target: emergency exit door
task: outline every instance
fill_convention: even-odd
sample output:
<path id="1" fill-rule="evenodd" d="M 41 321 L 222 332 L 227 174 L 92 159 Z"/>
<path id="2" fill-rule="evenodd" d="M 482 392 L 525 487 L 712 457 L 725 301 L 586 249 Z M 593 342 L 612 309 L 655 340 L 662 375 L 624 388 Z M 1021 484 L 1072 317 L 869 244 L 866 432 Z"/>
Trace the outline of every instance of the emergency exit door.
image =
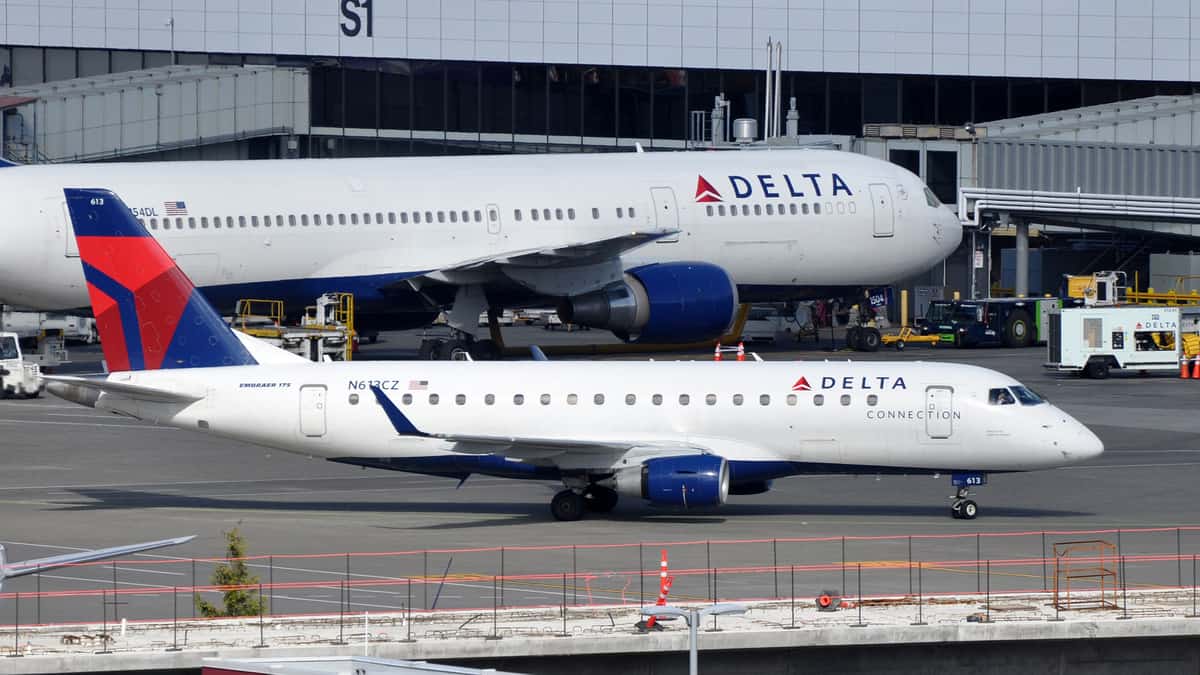
<path id="1" fill-rule="evenodd" d="M 300 433 L 307 437 L 320 437 L 326 434 L 326 387 L 319 385 L 310 385 L 301 387 L 300 392 Z"/>
<path id="2" fill-rule="evenodd" d="M 654 212 L 655 225 L 658 230 L 679 230 L 679 219 L 674 191 L 668 187 L 651 188 L 651 195 Z M 657 240 L 657 243 L 672 243 L 679 241 L 678 235 L 674 234 Z"/>
<path id="3" fill-rule="evenodd" d="M 945 386 L 931 386 L 926 388 L 925 407 L 925 413 L 926 431 L 929 438 L 938 439 L 944 439 L 952 437 L 954 412 L 953 405 L 953 388 Z"/>
<path id="4" fill-rule="evenodd" d="M 873 205 L 874 231 L 874 237 L 891 237 L 894 233 L 894 210 L 890 190 L 886 184 L 878 183 L 869 184 L 869 190 Z"/>

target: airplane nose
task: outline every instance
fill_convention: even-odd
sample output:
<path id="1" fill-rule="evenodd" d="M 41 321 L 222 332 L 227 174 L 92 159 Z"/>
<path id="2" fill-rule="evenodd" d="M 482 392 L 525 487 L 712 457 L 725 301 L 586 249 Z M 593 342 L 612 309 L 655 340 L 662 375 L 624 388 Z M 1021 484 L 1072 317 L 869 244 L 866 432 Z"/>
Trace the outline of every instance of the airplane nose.
<path id="1" fill-rule="evenodd" d="M 1104 445 L 1100 438 L 1086 426 L 1080 424 L 1080 431 L 1076 440 L 1076 444 L 1078 448 L 1076 452 L 1077 456 L 1084 460 L 1099 457 L 1104 451 Z"/>
<path id="2" fill-rule="evenodd" d="M 936 231 L 935 236 L 945 256 L 951 255 L 959 246 L 963 238 L 963 227 L 955 212 L 947 208 L 943 208 L 944 214 L 935 225 Z"/>

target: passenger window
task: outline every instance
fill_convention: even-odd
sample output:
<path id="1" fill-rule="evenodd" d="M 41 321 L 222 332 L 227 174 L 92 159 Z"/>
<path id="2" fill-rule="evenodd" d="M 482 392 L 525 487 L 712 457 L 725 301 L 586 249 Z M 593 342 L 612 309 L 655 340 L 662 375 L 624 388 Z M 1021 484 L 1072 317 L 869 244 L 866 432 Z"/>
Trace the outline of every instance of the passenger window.
<path id="1" fill-rule="evenodd" d="M 358 214 L 356 213 L 351 213 L 350 216 L 350 224 L 353 225 L 358 225 Z"/>
<path id="2" fill-rule="evenodd" d="M 840 398 L 840 404 L 843 406 L 849 406 L 851 402 L 851 396 L 848 394 L 843 394 Z"/>
<path id="3" fill-rule="evenodd" d="M 706 208 L 706 215 L 710 217 L 714 216 L 714 210 L 712 205 L 708 205 L 704 208 Z"/>
<path id="4" fill-rule="evenodd" d="M 821 394 L 817 394 L 813 396 L 813 404 L 816 406 L 823 406 L 824 402 L 824 396 Z"/>
<path id="5" fill-rule="evenodd" d="M 750 214 L 750 206 L 746 204 L 743 204 L 741 209 L 743 217 L 744 216 L 749 216 Z"/>
<path id="6" fill-rule="evenodd" d="M 734 394 L 732 397 L 732 401 L 735 406 L 740 406 L 744 403 L 744 398 L 742 394 Z"/>
<path id="7" fill-rule="evenodd" d="M 247 218 L 243 215 L 244 216 L 239 216 L 238 219 L 239 228 L 245 228 L 247 224 L 246 219 Z"/>
<path id="8" fill-rule="evenodd" d="M 304 226 L 308 226 L 309 224 L 308 215 L 306 214 L 302 214 L 301 217 L 301 225 Z"/>
<path id="9" fill-rule="evenodd" d="M 392 225 L 396 225 L 396 214 L 393 212 L 388 212 L 388 224 Z M 332 225 L 332 222 L 327 223 Z"/>
<path id="10" fill-rule="evenodd" d="M 433 221 L 433 212 L 431 211 L 426 211 L 425 213 L 424 211 L 425 222 L 428 223 L 432 223 Z"/>
<path id="11" fill-rule="evenodd" d="M 763 394 L 759 396 L 760 405 L 765 406 L 770 405 L 770 395 Z"/>
<path id="12" fill-rule="evenodd" d="M 437 211 L 437 219 L 438 223 L 445 223 L 445 212 L 441 211 Z"/>
<path id="13" fill-rule="evenodd" d="M 384 223 L 384 218 L 382 212 L 376 212 L 375 217 L 375 223 L 380 225 Z"/>
<path id="14" fill-rule="evenodd" d="M 773 206 L 772 204 L 767 204 L 765 208 L 766 208 L 766 214 L 769 215 L 774 215 L 774 211 Z"/>
<path id="15" fill-rule="evenodd" d="M 195 229 L 196 225 L 195 218 L 193 217 L 189 217 L 188 219 L 188 223 L 189 229 Z"/>
<path id="16" fill-rule="evenodd" d="M 543 210 L 543 219 L 547 221 L 551 220 L 551 210 L 547 208 Z"/>
<path id="17" fill-rule="evenodd" d="M 818 216 L 821 212 L 821 207 L 819 203 L 813 203 L 813 213 Z"/>
<path id="18" fill-rule="evenodd" d="M 797 403 L 797 394 L 789 394 L 787 397 L 786 402 L 788 406 L 795 406 Z"/>
<path id="19" fill-rule="evenodd" d="M 593 399 L 595 405 L 603 405 L 605 401 L 605 397 L 603 393 L 595 394 Z"/>
<path id="20" fill-rule="evenodd" d="M 629 207 L 628 210 L 628 214 L 629 218 L 635 218 L 635 211 L 633 207 Z"/>
<path id="21" fill-rule="evenodd" d="M 627 394 L 625 397 L 625 401 L 626 405 L 630 405 L 631 406 L 636 404 L 636 394 Z"/>
<path id="22" fill-rule="evenodd" d="M 623 210 L 620 206 L 615 209 L 616 213 L 616 216 L 618 219 L 623 218 Z"/>
<path id="23" fill-rule="evenodd" d="M 599 219 L 600 215 L 600 212 L 598 208 L 593 208 L 592 211 L 592 215 L 594 220 Z"/>
<path id="24" fill-rule="evenodd" d="M 402 403 L 405 405 L 410 405 L 413 401 L 413 397 L 411 393 L 405 393 L 402 397 Z"/>
<path id="25" fill-rule="evenodd" d="M 763 214 L 762 213 L 762 206 L 759 204 L 754 204 L 753 207 L 754 215 L 758 216 Z"/>
<path id="26" fill-rule="evenodd" d="M 712 406 L 716 404 L 718 399 L 717 395 L 712 393 L 708 393 L 705 398 L 706 405 Z"/>
<path id="27" fill-rule="evenodd" d="M 556 210 L 555 208 L 555 219 L 560 220 L 564 219 L 563 218 L 563 211 L 561 208 L 557 208 Z"/>
<path id="28" fill-rule="evenodd" d="M 878 396 L 874 394 L 867 395 L 867 404 L 872 407 L 876 406 L 878 402 Z"/>
<path id="29" fill-rule="evenodd" d="M 651 400 L 653 405 L 658 406 L 662 405 L 663 398 L 661 394 L 653 394 Z"/>
<path id="30" fill-rule="evenodd" d="M 275 222 L 277 227 L 284 227 L 284 218 L 282 214 L 276 214 L 275 218 Z"/>
<path id="31" fill-rule="evenodd" d="M 400 220 L 401 224 L 408 224 L 409 220 L 409 216 L 407 212 L 400 212 Z"/>
<path id="32" fill-rule="evenodd" d="M 574 208 L 569 208 L 568 207 L 567 212 L 568 219 L 573 221 L 576 217 Z"/>
<path id="33" fill-rule="evenodd" d="M 988 399 L 989 405 L 1013 405 L 1017 402 L 1011 393 L 1007 388 L 994 388 L 989 390 L 989 397 Z"/>
<path id="34" fill-rule="evenodd" d="M 797 215 L 797 207 L 795 203 L 790 203 L 789 206 L 789 211 L 791 215 Z"/>
<path id="35" fill-rule="evenodd" d="M 681 394 L 679 397 L 679 403 L 681 406 L 685 406 L 689 405 L 690 401 L 690 396 L 687 394 Z"/>
<path id="36" fill-rule="evenodd" d="M 803 215 L 808 215 L 809 213 L 809 207 L 808 203 L 803 203 L 801 206 L 801 210 Z"/>
<path id="37" fill-rule="evenodd" d="M 524 394 L 515 394 L 513 398 L 513 403 L 518 406 L 523 405 L 524 401 Z"/>
<path id="38" fill-rule="evenodd" d="M 449 218 L 451 223 L 457 223 L 457 212 L 451 211 L 449 213 Z M 440 211 L 439 213 L 439 220 L 440 218 Z"/>
<path id="39" fill-rule="evenodd" d="M 225 220 L 227 228 L 232 228 L 234 225 L 234 220 L 232 216 L 226 216 Z"/>
<path id="40" fill-rule="evenodd" d="M 726 215 L 725 206 L 723 205 L 718 205 L 717 208 L 717 212 L 719 216 L 724 216 Z"/>
<path id="41" fill-rule="evenodd" d="M 151 218 L 150 221 L 150 225 L 151 229 L 157 229 L 157 219 L 155 218 Z"/>
<path id="42" fill-rule="evenodd" d="M 482 222 L 482 210 L 476 210 L 473 212 L 474 220 L 477 223 Z M 494 211 L 493 214 L 494 217 Z"/>
<path id="43" fill-rule="evenodd" d="M 537 209 L 531 209 L 531 218 L 534 222 L 539 220 L 539 213 Z"/>
<path id="44" fill-rule="evenodd" d="M 359 395 L 355 393 L 349 395 L 348 400 L 351 405 L 357 405 L 359 402 Z"/>
<path id="45" fill-rule="evenodd" d="M 578 402 L 578 395 L 573 393 L 567 395 L 567 401 L 568 405 L 576 405 Z"/>
<path id="46" fill-rule="evenodd" d="M 540 396 L 540 403 L 543 405 L 549 405 L 551 402 L 551 394 L 545 393 Z"/>
<path id="47" fill-rule="evenodd" d="M 338 221 L 338 224 L 343 226 L 346 225 L 347 220 L 346 219 L 346 214 L 340 212 L 337 217 Z"/>
<path id="48" fill-rule="evenodd" d="M 851 200 L 848 204 L 848 211 L 851 215 L 856 213 L 856 202 Z"/>
<path id="49" fill-rule="evenodd" d="M 522 220 L 521 210 L 515 208 L 514 213 L 514 220 L 518 222 Z"/>
<path id="50" fill-rule="evenodd" d="M 206 229 L 208 228 L 208 221 L 207 217 L 201 217 L 201 228 Z"/>
<path id="51" fill-rule="evenodd" d="M 460 406 L 465 405 L 466 401 L 466 396 L 463 394 L 457 394 L 455 398 L 456 404 Z"/>
<path id="52" fill-rule="evenodd" d="M 429 405 L 436 405 L 439 403 L 440 397 L 437 393 L 431 393 L 428 397 Z"/>
<path id="53" fill-rule="evenodd" d="M 495 395 L 490 393 L 485 395 L 484 399 L 485 405 L 492 406 L 495 401 Z"/>

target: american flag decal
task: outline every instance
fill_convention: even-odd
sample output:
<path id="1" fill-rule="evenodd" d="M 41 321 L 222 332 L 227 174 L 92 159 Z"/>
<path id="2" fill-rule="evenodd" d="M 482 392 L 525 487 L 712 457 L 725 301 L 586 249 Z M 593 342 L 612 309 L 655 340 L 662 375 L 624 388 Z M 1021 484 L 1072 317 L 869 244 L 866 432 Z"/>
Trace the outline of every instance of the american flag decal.
<path id="1" fill-rule="evenodd" d="M 170 216 L 180 216 L 187 215 L 187 208 L 184 201 L 167 201 L 163 203 L 165 215 Z"/>
<path id="2" fill-rule="evenodd" d="M 428 387 L 428 380 L 409 380 L 408 390 L 426 390 Z"/>

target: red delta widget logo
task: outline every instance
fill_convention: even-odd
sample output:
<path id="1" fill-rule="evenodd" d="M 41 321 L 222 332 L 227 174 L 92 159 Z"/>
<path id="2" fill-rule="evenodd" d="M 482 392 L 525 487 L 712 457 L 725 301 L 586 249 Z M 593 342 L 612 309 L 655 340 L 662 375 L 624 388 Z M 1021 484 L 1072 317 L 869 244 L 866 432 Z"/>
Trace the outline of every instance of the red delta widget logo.
<path id="1" fill-rule="evenodd" d="M 728 175 L 729 193 L 735 199 L 745 199 L 754 197 L 770 199 L 816 197 L 828 196 L 835 197 L 843 193 L 847 196 L 853 196 L 852 190 L 838 173 L 803 173 L 795 177 L 789 174 L 776 175 L 772 174 L 758 174 L 751 177 L 736 175 Z M 695 197 L 697 203 L 725 202 L 724 196 L 715 186 L 702 175 L 698 175 Z"/>
<path id="2" fill-rule="evenodd" d="M 902 377 L 878 376 L 849 376 L 839 377 L 825 376 L 820 378 L 819 389 L 824 390 L 832 389 L 855 390 L 907 390 L 907 385 Z M 805 376 L 801 376 L 791 387 L 791 391 L 810 391 L 814 389 Z"/>

